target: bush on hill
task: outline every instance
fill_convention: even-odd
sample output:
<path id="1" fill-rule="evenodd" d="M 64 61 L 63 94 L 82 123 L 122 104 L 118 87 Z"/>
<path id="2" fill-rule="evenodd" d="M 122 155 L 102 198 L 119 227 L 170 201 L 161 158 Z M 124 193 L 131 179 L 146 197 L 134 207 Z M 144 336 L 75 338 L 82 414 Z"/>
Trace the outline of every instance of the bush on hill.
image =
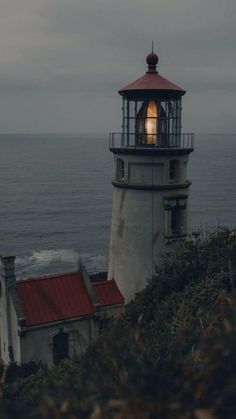
<path id="1" fill-rule="evenodd" d="M 234 418 L 236 414 L 235 392 L 236 388 L 236 333 L 236 309 L 234 280 L 236 272 L 236 245 L 235 234 L 225 229 L 221 229 L 204 239 L 198 235 L 192 240 L 181 245 L 175 251 L 168 254 L 154 277 L 143 291 L 137 295 L 134 301 L 127 306 L 124 316 L 113 322 L 99 340 L 90 346 L 84 358 L 78 363 L 67 361 L 50 370 L 39 369 L 33 376 L 20 378 L 13 383 L 5 384 L 5 405 L 9 417 L 15 417 L 16 413 L 28 418 L 84 418 L 99 419 L 114 418 L 118 419 L 191 418 L 201 419 L 224 418 Z"/>

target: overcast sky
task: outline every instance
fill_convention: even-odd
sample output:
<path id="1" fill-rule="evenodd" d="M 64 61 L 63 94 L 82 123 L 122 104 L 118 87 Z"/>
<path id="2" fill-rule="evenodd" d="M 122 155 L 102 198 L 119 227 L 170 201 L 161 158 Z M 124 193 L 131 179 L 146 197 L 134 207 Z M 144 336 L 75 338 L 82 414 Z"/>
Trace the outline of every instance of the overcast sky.
<path id="1" fill-rule="evenodd" d="M 0 132 L 74 132 L 106 132 L 120 130 L 121 120 L 121 99 L 117 92 L 118 89 L 142 75 L 146 70 L 145 56 L 150 52 L 152 38 L 154 41 L 154 48 L 159 56 L 159 70 L 160 74 L 186 89 L 187 93 L 183 103 L 183 127 L 185 131 L 206 132 L 236 132 L 236 0 L 54 0 L 0 0 Z"/>

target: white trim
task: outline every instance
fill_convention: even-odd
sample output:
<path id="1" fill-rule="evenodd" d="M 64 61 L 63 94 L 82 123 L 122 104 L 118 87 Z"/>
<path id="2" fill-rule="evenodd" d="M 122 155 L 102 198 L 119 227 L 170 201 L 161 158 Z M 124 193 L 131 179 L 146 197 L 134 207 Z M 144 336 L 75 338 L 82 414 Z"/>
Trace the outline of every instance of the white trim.
<path id="1" fill-rule="evenodd" d="M 66 319 L 62 319 L 54 322 L 46 323 L 42 323 L 37 325 L 27 326 L 21 327 L 21 332 L 25 333 L 28 332 L 42 328 L 50 327 L 55 326 L 66 323 L 70 323 L 80 321 L 93 319 L 95 314 L 94 312 L 91 316 L 87 315 L 88 316 L 84 316 Z"/>
<path id="2" fill-rule="evenodd" d="M 69 338 L 72 330 L 64 327 L 65 328 L 60 328 L 52 332 L 48 335 L 48 341 L 50 346 L 54 345 L 53 344 L 53 338 L 60 333 L 61 329 L 63 333 L 67 333 L 69 336 Z"/>

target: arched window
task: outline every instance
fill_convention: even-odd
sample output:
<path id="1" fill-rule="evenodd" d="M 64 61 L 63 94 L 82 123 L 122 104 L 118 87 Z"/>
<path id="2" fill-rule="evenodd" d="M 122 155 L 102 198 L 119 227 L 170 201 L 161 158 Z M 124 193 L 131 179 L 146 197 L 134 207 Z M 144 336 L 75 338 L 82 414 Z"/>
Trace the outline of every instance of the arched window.
<path id="1" fill-rule="evenodd" d="M 180 164 L 179 160 L 173 159 L 174 160 L 170 160 L 169 165 L 169 177 L 170 181 L 174 182 L 178 181 L 179 177 L 179 174 Z"/>
<path id="2" fill-rule="evenodd" d="M 166 227 L 166 231 L 165 236 L 168 241 L 180 236 L 184 237 L 187 233 L 187 215 L 186 211 L 187 205 L 187 197 L 181 197 L 171 197 L 165 198 L 165 204 L 164 202 L 165 207 Z"/>
<path id="3" fill-rule="evenodd" d="M 122 182 L 124 182 L 125 178 L 125 170 L 124 161 L 121 159 L 117 159 L 117 181 Z"/>
<path id="4" fill-rule="evenodd" d="M 60 329 L 60 330 L 57 334 L 53 336 L 53 361 L 55 365 L 59 364 L 61 361 L 69 356 L 69 333 L 67 332 L 63 332 L 63 329 Z"/>

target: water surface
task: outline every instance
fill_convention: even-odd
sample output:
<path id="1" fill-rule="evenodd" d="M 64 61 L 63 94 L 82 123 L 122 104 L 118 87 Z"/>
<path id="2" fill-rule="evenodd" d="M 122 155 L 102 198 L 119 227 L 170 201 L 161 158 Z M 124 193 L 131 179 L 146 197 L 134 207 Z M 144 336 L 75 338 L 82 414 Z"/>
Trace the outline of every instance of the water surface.
<path id="1" fill-rule="evenodd" d="M 0 253 L 13 253 L 17 255 L 17 266 L 18 276 L 22 277 L 74 269 L 78 266 L 78 254 L 82 257 L 90 271 L 106 270 L 111 216 L 112 192 L 111 180 L 113 176 L 113 155 L 109 152 L 107 135 L 1 135 L 0 138 Z M 192 182 L 191 191 L 192 224 L 193 228 L 211 229 L 219 223 L 230 228 L 236 228 L 236 190 L 235 186 L 236 172 L 236 136 L 200 135 L 195 137 L 195 151 L 191 154 L 188 169 L 189 178 Z"/>

